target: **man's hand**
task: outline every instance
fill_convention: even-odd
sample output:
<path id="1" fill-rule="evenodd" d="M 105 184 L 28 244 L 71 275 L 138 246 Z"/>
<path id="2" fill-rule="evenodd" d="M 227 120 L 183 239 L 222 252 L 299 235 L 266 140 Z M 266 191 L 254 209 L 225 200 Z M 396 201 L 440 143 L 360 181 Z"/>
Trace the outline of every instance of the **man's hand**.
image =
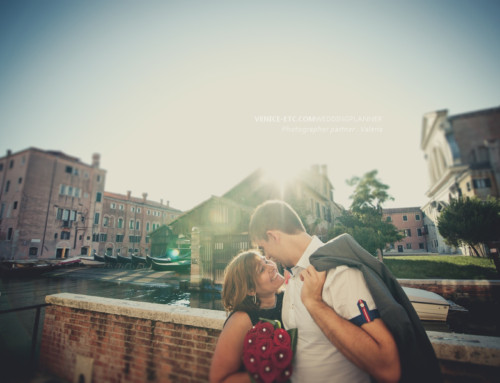
<path id="1" fill-rule="evenodd" d="M 311 264 L 307 269 L 303 270 L 300 275 L 300 279 L 304 282 L 301 292 L 301 297 L 302 301 L 308 310 L 310 306 L 322 301 L 322 294 L 323 286 L 325 282 L 326 278 L 326 271 L 318 272 Z"/>

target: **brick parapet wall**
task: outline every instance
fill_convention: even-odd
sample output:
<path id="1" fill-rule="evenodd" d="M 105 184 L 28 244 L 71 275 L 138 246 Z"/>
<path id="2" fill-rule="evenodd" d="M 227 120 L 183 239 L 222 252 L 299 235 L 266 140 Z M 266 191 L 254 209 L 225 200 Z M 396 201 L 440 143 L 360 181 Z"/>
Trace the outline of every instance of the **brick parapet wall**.
<path id="1" fill-rule="evenodd" d="M 225 312 L 120 300 L 64 293 L 46 297 L 46 302 L 53 304 L 46 309 L 39 368 L 67 381 L 75 381 L 81 372 L 86 377 L 84 382 L 207 382 L 212 353 L 226 317 Z M 473 381 L 484 382 L 496 381 L 500 370 L 500 338 L 484 337 L 436 332 L 427 332 L 441 364 L 447 382 Z M 80 363 L 83 358 L 88 365 Z"/>
<path id="2" fill-rule="evenodd" d="M 223 312 L 101 298 L 70 294 L 59 294 L 47 297 L 47 302 L 53 304 L 46 308 L 39 367 L 67 381 L 73 381 L 76 373 L 78 376 L 77 356 L 88 358 L 92 364 L 92 379 L 84 382 L 206 382 L 213 351 L 225 317 Z"/>

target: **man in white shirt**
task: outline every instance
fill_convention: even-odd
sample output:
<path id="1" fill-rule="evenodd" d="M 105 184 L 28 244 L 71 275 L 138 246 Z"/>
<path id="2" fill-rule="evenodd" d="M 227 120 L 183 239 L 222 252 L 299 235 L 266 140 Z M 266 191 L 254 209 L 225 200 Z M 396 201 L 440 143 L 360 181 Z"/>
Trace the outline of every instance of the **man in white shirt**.
<path id="1" fill-rule="evenodd" d="M 285 328 L 297 328 L 299 336 L 292 377 L 292 382 L 369 382 L 371 375 L 376 381 L 397 382 L 401 375 L 401 370 L 398 351 L 393 337 L 380 318 L 363 276 L 359 270 L 341 266 L 327 272 L 318 272 L 309 262 L 309 256 L 324 244 L 320 240 L 307 234 L 299 217 L 291 207 L 282 201 L 267 201 L 256 209 L 250 223 L 250 237 L 263 251 L 268 258 L 272 258 L 285 266 L 290 273 L 285 292 L 282 311 Z"/>

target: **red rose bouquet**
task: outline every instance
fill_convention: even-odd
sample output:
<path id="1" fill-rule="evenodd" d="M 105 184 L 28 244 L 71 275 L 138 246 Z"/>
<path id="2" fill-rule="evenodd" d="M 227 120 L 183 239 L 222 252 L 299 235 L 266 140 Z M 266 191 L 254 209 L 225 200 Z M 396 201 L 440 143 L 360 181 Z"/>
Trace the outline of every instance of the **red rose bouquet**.
<path id="1" fill-rule="evenodd" d="M 257 383 L 286 382 L 290 379 L 292 372 L 292 362 L 296 346 L 297 338 L 297 329 L 292 329 L 287 331 L 282 328 L 279 321 L 261 319 L 245 336 L 243 350 L 243 363 L 250 376 L 252 381 Z"/>

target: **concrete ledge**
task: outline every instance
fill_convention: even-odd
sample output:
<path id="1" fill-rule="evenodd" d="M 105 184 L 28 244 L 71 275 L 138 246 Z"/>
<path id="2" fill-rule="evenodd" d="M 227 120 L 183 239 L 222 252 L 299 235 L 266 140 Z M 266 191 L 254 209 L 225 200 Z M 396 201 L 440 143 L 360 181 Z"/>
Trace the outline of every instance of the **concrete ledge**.
<path id="1" fill-rule="evenodd" d="M 427 335 L 432 343 L 438 359 L 464 363 L 497 367 L 500 366 L 500 338 L 496 337 L 478 336 L 474 335 L 450 333 L 427 331 Z"/>
<path id="2" fill-rule="evenodd" d="M 116 315 L 120 315 L 137 318 L 174 323 L 198 327 L 214 329 L 218 330 L 222 329 L 226 317 L 226 313 L 222 311 L 210 310 L 177 306 L 124 300 L 66 293 L 58 294 L 46 296 L 46 302 L 55 305 Z"/>
<path id="3" fill-rule="evenodd" d="M 397 279 L 400 284 L 408 283 L 407 284 L 432 285 L 439 285 L 462 286 L 500 286 L 500 280 L 463 280 L 457 279 L 459 280 L 443 279 L 401 279 L 399 278 Z"/>

